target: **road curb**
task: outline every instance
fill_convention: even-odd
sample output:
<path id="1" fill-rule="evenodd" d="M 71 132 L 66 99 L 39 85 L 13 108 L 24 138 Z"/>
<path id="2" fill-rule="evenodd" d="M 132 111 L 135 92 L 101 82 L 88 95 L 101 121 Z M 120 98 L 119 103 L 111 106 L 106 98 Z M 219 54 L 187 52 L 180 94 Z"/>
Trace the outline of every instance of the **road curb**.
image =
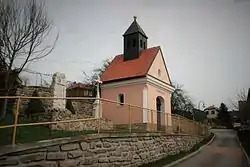
<path id="1" fill-rule="evenodd" d="M 193 156 L 197 154 L 206 146 L 210 145 L 213 141 L 215 137 L 215 134 L 213 134 L 213 136 L 211 140 L 209 142 L 202 146 L 196 151 L 191 153 L 184 157 L 173 162 L 169 164 L 164 166 L 165 167 L 171 167 L 183 161 L 187 160 L 187 159 L 192 157 Z"/>
<path id="2" fill-rule="evenodd" d="M 248 164 L 249 167 L 250 167 L 250 159 L 245 150 L 240 141 L 238 137 L 238 135 L 235 136 L 237 136 L 237 140 L 240 146 L 240 147 L 244 154 L 247 160 Z"/>

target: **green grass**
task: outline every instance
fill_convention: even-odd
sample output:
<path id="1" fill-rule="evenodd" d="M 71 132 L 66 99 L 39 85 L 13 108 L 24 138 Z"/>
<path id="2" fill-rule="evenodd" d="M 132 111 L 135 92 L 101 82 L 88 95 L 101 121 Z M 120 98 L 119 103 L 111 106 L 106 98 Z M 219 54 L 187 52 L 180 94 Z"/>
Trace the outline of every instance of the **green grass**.
<path id="1" fill-rule="evenodd" d="M 98 132 L 93 130 L 91 131 L 68 131 L 50 130 L 48 127 L 44 126 L 25 126 L 21 127 L 17 127 L 16 139 L 16 143 L 25 143 L 37 141 L 64 137 L 69 137 L 86 134 L 91 134 L 96 133 Z M 13 128 L 7 128 L 3 129 L 0 129 L 0 135 L 1 133 L 0 141 L 0 145 L 7 145 L 11 144 L 13 131 Z M 9 125 L 13 123 L 13 119 L 11 115 L 7 115 L 4 121 L 0 123 L 0 126 L 7 125 Z M 29 123 L 26 121 L 21 121 L 23 122 L 18 122 L 21 123 Z"/>
<path id="2" fill-rule="evenodd" d="M 44 126 L 24 126 L 22 127 L 17 127 L 16 139 L 16 143 L 25 143 L 37 141 L 42 140 L 52 139 L 56 138 L 69 137 L 87 134 L 93 134 L 98 132 L 93 130 L 83 131 L 68 131 L 50 130 L 48 127 Z M 13 131 L 13 128 L 7 128 L 3 129 L 0 129 L 0 146 L 3 145 L 7 145 L 11 144 Z M 157 164 L 160 163 L 161 165 L 161 161 L 165 164 L 174 161 L 180 157 L 184 156 L 189 153 L 181 153 L 173 156 L 169 156 L 165 159 L 158 161 L 160 162 L 156 162 Z M 5 116 L 7 117 L 3 120 L 5 121 L 0 122 L 0 126 L 13 124 L 14 120 L 13 116 L 9 114 Z M 108 133 L 120 133 L 125 132 L 123 133 L 128 133 L 129 131 L 128 127 L 119 127 L 114 131 L 106 131 L 107 134 Z M 136 133 L 140 133 L 140 132 L 144 133 L 147 131 L 143 130 L 137 129 L 132 129 L 132 132 Z M 18 123 L 28 123 L 30 122 L 26 121 L 23 120 Z M 201 146 L 197 145 L 192 149 L 196 149 L 196 147 L 198 147 L 197 149 Z"/>
<path id="3" fill-rule="evenodd" d="M 17 143 L 23 143 L 36 141 L 50 139 L 66 137 L 69 137 L 81 135 L 85 134 L 96 133 L 96 131 L 65 131 L 51 130 L 48 128 L 40 126 L 31 126 L 29 127 L 18 127 L 17 132 Z"/>
<path id="4" fill-rule="evenodd" d="M 212 133 L 209 137 L 203 140 L 199 143 L 193 146 L 191 150 L 187 152 L 181 152 L 178 154 L 174 155 L 170 155 L 162 159 L 155 162 L 150 163 L 139 166 L 142 167 L 162 167 L 175 161 L 197 150 L 202 146 L 207 143 L 212 139 L 213 135 Z"/>

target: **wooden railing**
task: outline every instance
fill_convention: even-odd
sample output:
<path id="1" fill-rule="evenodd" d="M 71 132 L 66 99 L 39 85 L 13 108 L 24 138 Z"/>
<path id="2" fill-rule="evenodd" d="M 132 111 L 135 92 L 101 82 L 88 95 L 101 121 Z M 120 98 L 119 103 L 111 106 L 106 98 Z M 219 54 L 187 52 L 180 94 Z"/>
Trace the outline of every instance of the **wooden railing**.
<path id="1" fill-rule="evenodd" d="M 0 130 L 8 128 L 13 128 L 12 137 L 12 145 L 14 146 L 16 143 L 17 129 L 19 127 L 38 126 L 45 126 L 55 125 L 61 123 L 69 123 L 89 121 L 99 121 L 98 126 L 96 133 L 107 132 L 117 132 L 115 133 L 124 132 L 132 133 L 135 132 L 153 132 L 176 133 L 181 133 L 193 135 L 206 135 L 207 131 L 206 125 L 193 121 L 181 116 L 172 114 L 170 113 L 160 112 L 152 109 L 146 108 L 131 104 L 123 103 L 122 104 L 116 101 L 100 98 L 78 97 L 68 97 L 64 98 L 50 97 L 36 97 L 14 96 L 0 96 L 0 100 L 6 99 L 10 99 L 15 100 L 16 107 L 14 113 L 13 111 L 14 120 L 12 124 L 2 125 L 0 124 Z M 99 106 L 99 110 L 95 112 L 95 116 L 88 118 L 74 119 L 55 121 L 36 122 L 28 123 L 20 123 L 18 122 L 20 114 L 20 105 L 22 100 L 26 100 L 28 99 L 44 99 L 57 100 L 61 99 L 65 100 L 69 99 L 73 101 L 74 100 L 95 100 Z M 110 108 L 114 110 L 119 117 L 119 111 L 122 115 L 123 112 L 123 118 L 120 117 L 121 123 L 115 119 L 110 118 L 106 118 L 114 122 L 114 126 L 113 130 L 103 130 L 101 122 L 102 116 L 106 114 L 109 111 L 105 111 L 106 108 Z M 143 113 L 146 118 L 145 121 L 143 117 Z M 1 135 L 1 138 L 8 137 Z"/>

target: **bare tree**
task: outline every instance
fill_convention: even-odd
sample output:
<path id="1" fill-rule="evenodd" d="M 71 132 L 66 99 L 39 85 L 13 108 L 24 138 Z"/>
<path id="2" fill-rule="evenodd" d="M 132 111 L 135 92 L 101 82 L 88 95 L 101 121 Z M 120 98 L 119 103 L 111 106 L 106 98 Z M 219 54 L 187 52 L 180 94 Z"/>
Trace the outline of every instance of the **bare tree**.
<path id="1" fill-rule="evenodd" d="M 92 74 L 93 75 L 90 75 L 86 74 L 83 70 L 83 74 L 85 78 L 84 82 L 87 83 L 93 83 L 93 81 L 97 79 L 97 78 L 101 76 L 111 63 L 112 59 L 113 58 L 108 58 L 104 60 L 103 59 L 102 65 L 100 67 L 96 68 L 93 69 Z"/>
<path id="2" fill-rule="evenodd" d="M 111 63 L 112 59 L 110 58 L 108 58 L 104 60 L 102 66 L 98 68 L 95 68 L 93 71 L 95 76 L 101 76 Z"/>
<path id="3" fill-rule="evenodd" d="M 243 88 L 243 89 L 240 90 L 236 95 L 236 100 L 232 100 L 231 98 L 231 104 L 233 108 L 238 110 L 239 109 L 238 102 L 241 101 L 247 101 L 247 90 Z"/>
<path id="4" fill-rule="evenodd" d="M 194 105 L 190 96 L 183 90 L 183 87 L 184 86 L 176 84 L 175 89 L 171 96 L 171 104 L 172 110 L 173 112 L 177 111 L 190 112 L 194 109 Z"/>
<path id="5" fill-rule="evenodd" d="M 19 73 L 30 63 L 41 59 L 50 54 L 53 49 L 58 38 L 58 34 L 52 45 L 46 45 L 45 41 L 50 33 L 52 28 L 52 24 L 46 13 L 46 9 L 44 1 L 28 0 L 23 1 L 9 0 L 0 0 L 0 39 L 1 43 L 0 48 L 0 60 L 5 67 L 4 88 L 4 96 L 8 96 L 9 92 L 13 85 L 11 74 L 14 70 L 17 78 Z M 0 121 L 5 117 L 7 104 L 7 99 L 5 99 L 1 108 L 0 117 Z"/>

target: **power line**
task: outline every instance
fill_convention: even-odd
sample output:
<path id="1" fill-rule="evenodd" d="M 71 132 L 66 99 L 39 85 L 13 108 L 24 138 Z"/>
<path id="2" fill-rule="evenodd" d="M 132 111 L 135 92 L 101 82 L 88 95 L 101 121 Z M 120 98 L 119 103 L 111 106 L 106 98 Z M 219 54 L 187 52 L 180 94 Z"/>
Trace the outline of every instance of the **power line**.
<path id="1" fill-rule="evenodd" d="M 52 74 L 48 74 L 35 71 L 28 69 L 24 69 L 23 71 L 28 73 L 42 75 L 51 77 L 54 75 Z"/>
<path id="2" fill-rule="evenodd" d="M 40 75 L 41 79 L 41 86 L 43 81 L 43 80 L 42 76 L 53 77 L 53 74 L 43 73 L 28 69 L 24 69 L 23 72 L 26 72 L 31 74 L 35 74 L 36 76 L 36 85 L 38 85 L 37 79 L 38 81 L 37 75 Z M 67 85 L 70 85 L 68 84 L 73 83 L 73 81 L 66 80 Z"/>
<path id="3" fill-rule="evenodd" d="M 54 74 L 51 74 L 39 72 L 32 70 L 28 69 L 24 69 L 23 72 L 26 72 L 30 74 L 35 74 L 35 85 L 38 86 L 38 74 L 40 77 L 40 85 L 43 85 L 43 80 L 44 82 L 43 77 L 43 76 L 50 77 L 54 76 L 52 75 Z"/>

